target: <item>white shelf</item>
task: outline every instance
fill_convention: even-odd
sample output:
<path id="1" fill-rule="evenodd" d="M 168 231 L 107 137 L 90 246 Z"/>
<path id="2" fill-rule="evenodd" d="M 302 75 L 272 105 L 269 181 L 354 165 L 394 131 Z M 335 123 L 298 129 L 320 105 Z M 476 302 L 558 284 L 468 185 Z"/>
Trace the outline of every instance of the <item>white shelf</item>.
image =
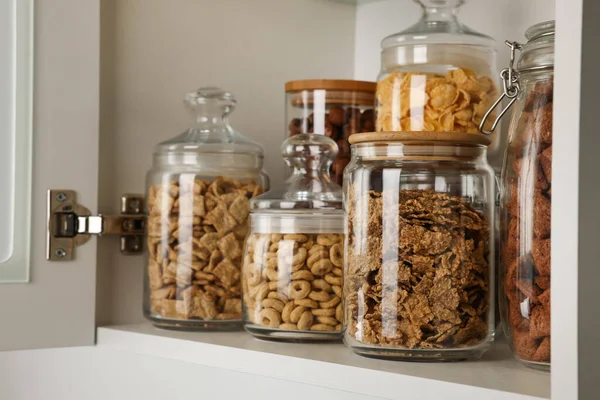
<path id="1" fill-rule="evenodd" d="M 498 342 L 480 361 L 451 363 L 414 363 L 383 361 L 356 356 L 341 344 L 293 344 L 260 341 L 243 332 L 217 333 L 213 332 L 203 333 L 179 332 L 156 329 L 148 323 L 143 324 L 100 327 L 97 333 L 97 345 L 107 348 L 172 359 L 218 368 L 324 387 L 388 399 L 427 399 L 442 398 L 446 400 L 459 399 L 548 399 L 550 395 L 550 374 L 526 368 L 513 359 L 506 344 Z"/>

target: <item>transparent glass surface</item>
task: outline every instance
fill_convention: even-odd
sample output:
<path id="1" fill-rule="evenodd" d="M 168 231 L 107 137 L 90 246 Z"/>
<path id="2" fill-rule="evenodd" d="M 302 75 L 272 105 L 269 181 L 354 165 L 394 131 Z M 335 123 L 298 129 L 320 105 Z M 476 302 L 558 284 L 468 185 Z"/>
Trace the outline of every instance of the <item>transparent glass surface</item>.
<path id="1" fill-rule="evenodd" d="M 381 67 L 377 89 L 376 130 L 382 132 L 411 131 L 438 131 L 479 133 L 478 128 L 483 116 L 498 97 L 498 75 L 495 69 L 497 53 L 494 40 L 467 27 L 457 19 L 458 9 L 465 2 L 460 0 L 420 0 L 423 11 L 421 20 L 406 30 L 382 40 Z M 499 147 L 498 138 L 494 134 L 489 150 L 490 156 L 502 151 Z"/>
<path id="2" fill-rule="evenodd" d="M 524 46 L 520 63 L 520 83 L 522 91 L 517 101 L 510 126 L 509 143 L 502 173 L 503 192 L 502 196 L 501 227 L 500 310 L 504 329 L 516 357 L 532 368 L 550 369 L 551 349 L 550 287 L 551 281 L 551 231 L 552 167 L 553 67 L 554 23 L 544 23 L 531 28 L 527 32 L 531 42 Z M 543 69 L 531 70 L 532 66 Z"/>
<path id="3" fill-rule="evenodd" d="M 242 250 L 249 226 L 250 199 L 268 190 L 269 180 L 263 169 L 263 151 L 261 146 L 244 137 L 230 126 L 227 118 L 235 106 L 235 100 L 231 94 L 216 88 L 204 88 L 187 95 L 186 102 L 195 115 L 195 125 L 180 135 L 157 145 L 153 158 L 153 167 L 147 174 L 148 240 L 147 269 L 145 275 L 144 314 L 159 327 L 186 329 L 239 329 L 242 323 L 241 274 Z"/>
<path id="4" fill-rule="evenodd" d="M 321 86 L 316 85 L 313 87 L 300 90 L 291 90 L 286 92 L 286 138 L 301 133 L 312 133 L 326 135 L 337 143 L 339 151 L 330 168 L 333 181 L 341 186 L 343 179 L 343 171 L 350 159 L 350 145 L 348 141 L 349 136 L 355 133 L 375 131 L 375 115 L 374 111 L 375 99 L 375 84 L 370 82 L 358 82 L 367 87 L 372 86 L 368 92 L 365 87 L 360 90 L 350 89 L 355 81 L 342 81 L 322 80 L 316 82 L 325 83 Z M 339 89 L 332 89 L 330 85 L 338 85 Z M 342 90 L 344 85 L 349 87 Z"/>
<path id="5" fill-rule="evenodd" d="M 33 23 L 33 0 L 8 0 L 0 2 L 0 131 L 0 184 L 4 191 L 0 198 L 0 272 L 0 282 L 25 282 L 29 280 L 29 272 L 31 196 L 32 109 Z"/>
<path id="6" fill-rule="evenodd" d="M 265 193 L 251 201 L 251 232 L 246 244 L 242 276 L 245 329 L 256 337 L 267 339 L 294 341 L 325 341 L 341 339 L 343 315 L 341 304 L 342 300 L 343 250 L 344 235 L 341 187 L 330 180 L 329 168 L 337 153 L 336 143 L 326 136 L 315 134 L 298 134 L 287 139 L 282 146 L 282 154 L 293 173 L 282 188 Z"/>
<path id="7" fill-rule="evenodd" d="M 352 145 L 353 157 L 345 173 L 346 246 L 344 277 L 345 343 L 357 354 L 381 358 L 404 360 L 432 360 L 445 361 L 479 358 L 489 346 L 494 336 L 494 185 L 493 172 L 487 163 L 485 145 L 443 143 L 369 142 Z"/>

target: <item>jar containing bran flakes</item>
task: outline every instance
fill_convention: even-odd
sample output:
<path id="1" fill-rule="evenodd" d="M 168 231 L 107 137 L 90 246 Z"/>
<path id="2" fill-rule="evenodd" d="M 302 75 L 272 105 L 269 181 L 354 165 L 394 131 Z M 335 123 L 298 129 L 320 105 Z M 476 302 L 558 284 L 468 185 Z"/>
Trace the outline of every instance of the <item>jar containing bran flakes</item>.
<path id="1" fill-rule="evenodd" d="M 286 140 L 282 147 L 283 156 L 293 172 L 283 189 L 270 191 L 252 200 L 250 217 L 251 225 L 250 234 L 246 243 L 242 276 L 245 329 L 257 338 L 293 341 L 312 341 L 339 340 L 342 335 L 343 311 L 342 307 L 343 263 L 343 219 L 341 187 L 330 180 L 329 168 L 338 151 L 334 141 L 326 136 L 314 134 L 298 134 Z"/>
<path id="2" fill-rule="evenodd" d="M 509 132 L 509 141 L 502 173 L 501 246 L 500 291 L 499 302 L 504 330 L 516 357 L 530 367 L 549 370 L 551 358 L 551 305 L 551 234 L 553 106 L 554 48 L 554 20 L 532 26 L 526 32 L 527 44 L 508 43 L 512 50 L 511 60 L 515 59 L 516 50 L 521 49 L 521 54 L 516 67 L 511 64 L 503 75 L 507 89 L 505 96 L 511 98 L 515 104 Z"/>
<path id="3" fill-rule="evenodd" d="M 494 219 L 494 174 L 486 159 L 488 138 L 483 135 L 441 132 L 361 133 L 352 137 L 352 159 L 345 172 L 344 201 L 346 228 L 344 283 L 345 305 L 345 342 L 356 354 L 399 360 L 455 360 L 479 358 L 486 350 L 494 337 L 494 231 L 491 224 Z"/>
<path id="4" fill-rule="evenodd" d="M 241 270 L 243 245 L 249 226 L 250 199 L 259 195 L 268 187 L 269 179 L 263 169 L 263 148 L 232 129 L 227 118 L 237 103 L 231 94 L 216 88 L 202 88 L 188 94 L 185 101 L 195 116 L 195 124 L 183 133 L 158 145 L 153 155 L 153 165 L 147 176 L 147 260 L 144 278 L 144 315 L 159 327 L 192 330 L 242 328 L 242 297 Z"/>

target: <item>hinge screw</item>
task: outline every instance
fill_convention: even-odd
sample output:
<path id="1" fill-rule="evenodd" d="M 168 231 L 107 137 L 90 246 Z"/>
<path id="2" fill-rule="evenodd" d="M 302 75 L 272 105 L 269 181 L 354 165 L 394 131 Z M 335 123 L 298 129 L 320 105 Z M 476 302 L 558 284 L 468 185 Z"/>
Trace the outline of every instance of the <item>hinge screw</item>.
<path id="1" fill-rule="evenodd" d="M 56 199 L 58 202 L 62 202 L 66 201 L 67 197 L 65 193 L 61 192 L 60 192 L 56 195 Z"/>
<path id="2" fill-rule="evenodd" d="M 66 251 L 64 249 L 60 248 L 55 250 L 55 255 L 60 258 L 62 258 L 66 256 Z"/>

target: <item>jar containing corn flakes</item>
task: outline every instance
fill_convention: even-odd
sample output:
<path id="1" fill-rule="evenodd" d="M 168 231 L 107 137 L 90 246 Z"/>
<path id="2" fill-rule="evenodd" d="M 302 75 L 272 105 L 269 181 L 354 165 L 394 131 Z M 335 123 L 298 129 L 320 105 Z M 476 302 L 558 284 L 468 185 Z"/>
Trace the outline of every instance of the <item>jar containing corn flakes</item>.
<path id="1" fill-rule="evenodd" d="M 286 138 L 301 133 L 308 133 L 323 134 L 336 141 L 338 148 L 338 154 L 331 167 L 331 176 L 333 181 L 342 186 L 343 171 L 350 159 L 350 145 L 348 141 L 349 136 L 355 133 L 375 131 L 374 111 L 376 83 L 372 82 L 348 80 L 333 80 L 319 79 L 317 80 L 301 80 L 288 82 L 285 86 L 286 94 Z"/>
<path id="2" fill-rule="evenodd" d="M 494 336 L 494 233 L 495 191 L 494 174 L 485 157 L 489 140 L 485 135 L 452 132 L 396 132 L 392 133 L 365 133 L 352 136 L 352 159 L 345 172 L 344 205 L 346 216 L 346 230 L 344 282 L 345 314 L 345 342 L 356 354 L 387 359 L 444 361 L 479 358 L 489 346 Z"/>
<path id="3" fill-rule="evenodd" d="M 455 132 L 479 133 L 478 129 L 483 116 L 497 98 L 496 45 L 492 38 L 472 30 L 457 20 L 458 9 L 466 0 L 415 0 L 423 9 L 422 19 L 406 30 L 382 39 L 381 70 L 378 80 L 377 90 L 376 127 L 378 132 L 402 131 Z M 504 146 L 500 135 L 493 135 L 487 154 L 492 166 L 500 171 Z"/>
<path id="4" fill-rule="evenodd" d="M 159 327 L 185 329 L 229 329 L 242 327 L 242 295 L 241 272 L 243 244 L 249 228 L 250 199 L 259 195 L 268 188 L 269 180 L 263 169 L 263 148 L 232 129 L 227 118 L 237 104 L 232 94 L 216 88 L 203 88 L 187 94 L 186 103 L 194 113 L 195 124 L 183 133 L 158 145 L 153 156 L 153 165 L 147 176 L 147 248 L 144 300 L 144 315 Z"/>
<path id="5" fill-rule="evenodd" d="M 507 152 L 502 172 L 501 247 L 500 290 L 499 303 L 504 330 L 516 357 L 530 367 L 549 370 L 551 358 L 551 308 L 550 304 L 551 262 L 552 145 L 553 92 L 554 64 L 554 20 L 532 26 L 525 33 L 527 44 L 509 43 L 512 52 L 511 63 L 502 75 L 506 82 L 506 92 L 502 96 L 510 98 L 515 105 L 510 126 Z M 516 66 L 512 65 L 516 52 L 521 48 L 521 54 Z"/>
<path id="6" fill-rule="evenodd" d="M 248 332 L 258 338 L 289 341 L 324 341 L 341 339 L 343 315 L 342 304 L 343 232 L 342 189 L 330 179 L 329 168 L 337 152 L 336 143 L 327 136 L 314 134 L 298 134 L 289 138 L 283 143 L 282 152 L 286 162 L 294 171 L 283 189 L 270 191 L 252 200 L 250 218 L 252 227 L 246 244 L 242 275 L 245 327 Z"/>

